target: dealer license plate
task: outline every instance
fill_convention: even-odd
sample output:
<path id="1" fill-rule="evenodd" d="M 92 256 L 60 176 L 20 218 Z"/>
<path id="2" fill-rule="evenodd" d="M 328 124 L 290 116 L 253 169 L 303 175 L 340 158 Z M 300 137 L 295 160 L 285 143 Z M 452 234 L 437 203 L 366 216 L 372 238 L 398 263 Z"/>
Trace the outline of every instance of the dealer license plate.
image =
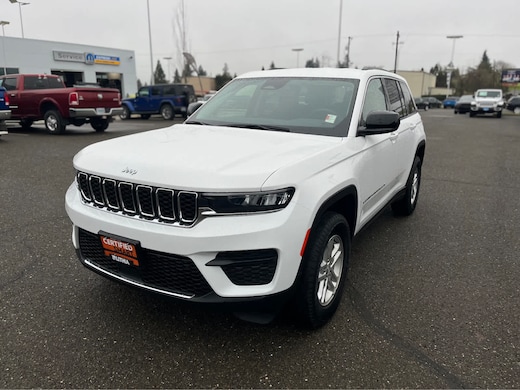
<path id="1" fill-rule="evenodd" d="M 114 261 L 127 265 L 136 267 L 140 267 L 139 252 L 139 242 L 118 237 L 100 232 L 99 236 L 104 252 L 105 256 L 110 257 Z"/>
<path id="2" fill-rule="evenodd" d="M 96 113 L 99 115 L 104 115 L 106 112 L 105 108 L 96 108 Z"/>

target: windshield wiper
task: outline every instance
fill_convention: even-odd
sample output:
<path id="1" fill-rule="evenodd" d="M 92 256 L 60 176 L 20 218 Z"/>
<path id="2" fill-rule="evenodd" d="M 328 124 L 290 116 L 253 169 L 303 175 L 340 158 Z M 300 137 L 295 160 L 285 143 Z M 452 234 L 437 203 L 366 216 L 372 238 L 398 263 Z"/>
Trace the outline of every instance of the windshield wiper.
<path id="1" fill-rule="evenodd" d="M 184 122 L 186 124 L 203 125 L 212 126 L 213 124 L 208 123 L 200 121 L 193 120 Z"/>
<path id="2" fill-rule="evenodd" d="M 222 125 L 228 127 L 244 128 L 253 129 L 266 130 L 279 131 L 286 132 L 290 132 L 290 129 L 288 128 L 277 126 L 272 125 L 250 124 L 245 124 L 236 123 L 232 124 L 228 124 Z"/>

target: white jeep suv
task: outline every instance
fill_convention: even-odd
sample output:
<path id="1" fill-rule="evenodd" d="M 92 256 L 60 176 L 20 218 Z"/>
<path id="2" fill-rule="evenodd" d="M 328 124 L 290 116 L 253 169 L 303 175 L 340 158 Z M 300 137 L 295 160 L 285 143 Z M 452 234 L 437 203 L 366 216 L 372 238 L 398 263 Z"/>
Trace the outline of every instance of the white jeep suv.
<path id="1" fill-rule="evenodd" d="M 473 117 L 479 114 L 491 114 L 496 115 L 497 118 L 501 118 L 504 105 L 502 90 L 498 89 L 480 89 L 475 92 L 473 101 L 471 102 L 470 113 L 470 117 Z"/>
<path id="2" fill-rule="evenodd" d="M 76 179 L 66 193 L 66 209 L 73 224 L 72 240 L 81 261 L 86 267 L 113 280 L 186 301 L 227 304 L 243 318 L 262 320 L 289 304 L 309 327 L 316 328 L 326 323 L 338 306 L 345 283 L 352 237 L 390 203 L 395 213 L 409 216 L 417 205 L 425 146 L 424 127 L 406 81 L 395 74 L 379 70 L 306 68 L 254 72 L 237 77 L 195 112 L 185 123 L 166 128 L 113 139 L 88 146 L 75 156 Z"/>

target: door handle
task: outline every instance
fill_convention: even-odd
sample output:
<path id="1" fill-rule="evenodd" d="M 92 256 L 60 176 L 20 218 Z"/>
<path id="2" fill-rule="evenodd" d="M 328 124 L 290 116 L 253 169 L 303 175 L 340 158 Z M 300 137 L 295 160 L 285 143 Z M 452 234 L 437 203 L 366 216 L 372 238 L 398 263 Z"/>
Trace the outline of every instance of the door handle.
<path id="1" fill-rule="evenodd" d="M 397 139 L 399 134 L 396 132 L 392 132 L 391 134 L 390 132 L 390 137 L 389 137 L 392 142 L 395 142 Z"/>

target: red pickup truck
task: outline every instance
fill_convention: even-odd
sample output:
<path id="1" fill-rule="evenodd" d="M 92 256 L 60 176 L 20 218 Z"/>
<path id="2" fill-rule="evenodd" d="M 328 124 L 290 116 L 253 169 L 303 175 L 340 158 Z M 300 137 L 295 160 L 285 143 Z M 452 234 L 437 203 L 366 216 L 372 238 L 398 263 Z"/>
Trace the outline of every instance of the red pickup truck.
<path id="1" fill-rule="evenodd" d="M 6 89 L 10 99 L 11 119 L 19 120 L 22 128 L 29 129 L 34 121 L 43 119 L 48 132 L 52 134 L 58 134 L 64 132 L 68 124 L 80 126 L 88 122 L 97 132 L 102 132 L 108 128 L 113 116 L 122 114 L 120 90 L 109 88 L 87 87 L 79 87 L 67 88 L 60 76 L 43 74 L 18 74 L 16 75 L 8 75 L 0 77 L 0 86 Z"/>

